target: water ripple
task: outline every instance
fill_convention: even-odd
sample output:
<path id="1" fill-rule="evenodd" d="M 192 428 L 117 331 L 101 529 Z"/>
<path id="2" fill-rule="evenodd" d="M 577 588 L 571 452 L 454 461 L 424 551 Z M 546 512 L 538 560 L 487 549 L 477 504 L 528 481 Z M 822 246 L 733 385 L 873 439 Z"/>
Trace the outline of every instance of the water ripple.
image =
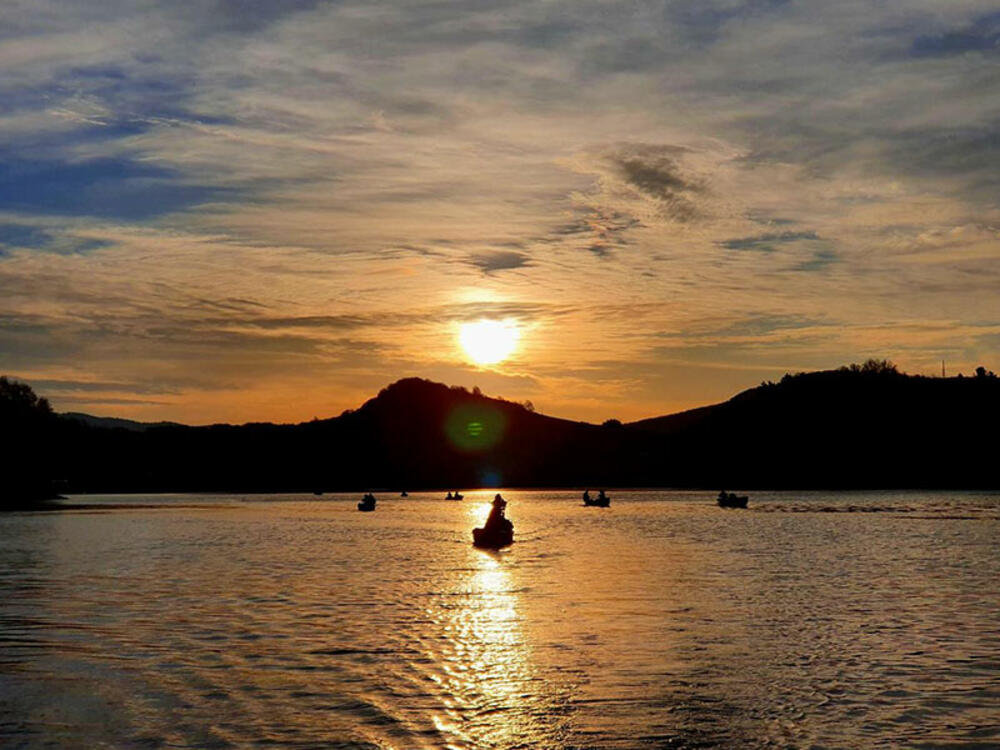
<path id="1" fill-rule="evenodd" d="M 576 493 L 508 492 L 518 543 L 498 556 L 472 549 L 468 531 L 481 521 L 491 493 L 469 492 L 461 505 L 414 494 L 406 501 L 384 501 L 375 514 L 357 514 L 352 497 L 263 499 L 197 497 L 88 499 L 86 509 L 0 516 L 0 744 L 6 746 L 113 747 L 470 748 L 919 747 L 996 747 L 1000 742 L 996 719 L 1000 687 L 1000 640 L 995 583 L 1000 573 L 998 496 L 972 493 L 757 493 L 747 511 L 723 511 L 704 493 L 615 492 L 612 508 L 597 514 L 580 506 Z"/>

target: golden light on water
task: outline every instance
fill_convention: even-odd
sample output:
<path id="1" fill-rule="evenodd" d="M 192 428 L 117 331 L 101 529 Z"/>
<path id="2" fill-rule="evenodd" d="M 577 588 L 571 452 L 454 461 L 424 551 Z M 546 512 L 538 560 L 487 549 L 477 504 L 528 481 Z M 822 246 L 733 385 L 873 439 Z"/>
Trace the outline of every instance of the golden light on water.
<path id="1" fill-rule="evenodd" d="M 459 341 L 467 356 L 475 363 L 481 365 L 489 365 L 498 363 L 508 358 L 516 349 L 520 336 L 520 330 L 512 320 L 503 321 L 483 319 L 476 322 L 461 324 L 459 331 Z"/>

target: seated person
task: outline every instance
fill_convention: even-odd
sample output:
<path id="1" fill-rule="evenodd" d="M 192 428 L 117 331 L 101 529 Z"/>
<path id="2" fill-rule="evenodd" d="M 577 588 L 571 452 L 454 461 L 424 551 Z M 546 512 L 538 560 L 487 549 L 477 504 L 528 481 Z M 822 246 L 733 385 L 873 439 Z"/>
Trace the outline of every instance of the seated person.
<path id="1" fill-rule="evenodd" d="M 485 528 L 494 528 L 500 526 L 505 526 L 510 523 L 504 516 L 504 510 L 507 504 L 498 492 L 493 501 L 491 510 L 485 524 Z"/>

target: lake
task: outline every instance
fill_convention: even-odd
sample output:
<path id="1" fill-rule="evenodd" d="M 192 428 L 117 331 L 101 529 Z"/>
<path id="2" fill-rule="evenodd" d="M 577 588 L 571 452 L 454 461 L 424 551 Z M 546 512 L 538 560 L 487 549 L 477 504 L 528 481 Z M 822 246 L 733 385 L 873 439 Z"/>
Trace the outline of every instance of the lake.
<path id="1" fill-rule="evenodd" d="M 440 493 L 380 494 L 375 513 L 357 513 L 359 495 L 217 496 L 205 495 L 75 497 L 76 510 L 0 514 L 0 744 L 4 747 L 403 748 L 996 748 L 1000 741 L 1000 494 L 962 492 L 752 493 L 749 510 L 720 510 L 711 492 L 613 491 L 610 509 L 582 507 L 578 492 L 504 490 L 517 543 L 498 554 L 473 549 L 470 530 L 485 518 L 492 489 L 449 502 Z"/>

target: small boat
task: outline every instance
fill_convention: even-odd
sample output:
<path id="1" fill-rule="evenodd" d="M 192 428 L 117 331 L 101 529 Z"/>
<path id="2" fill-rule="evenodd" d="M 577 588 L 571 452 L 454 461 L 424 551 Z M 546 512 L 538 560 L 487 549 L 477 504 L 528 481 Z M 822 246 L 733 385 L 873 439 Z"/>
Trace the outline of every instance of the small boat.
<path id="1" fill-rule="evenodd" d="M 610 506 L 610 497 L 607 496 L 603 490 L 601 490 L 596 498 L 591 498 L 588 491 L 583 492 L 583 502 L 585 506 L 592 507 L 602 507 L 606 508 Z"/>
<path id="2" fill-rule="evenodd" d="M 498 492 L 494 499 L 492 509 L 483 527 L 473 528 L 473 543 L 476 547 L 488 549 L 497 549 L 513 544 L 513 523 L 505 517 L 504 512 L 507 503 Z"/>
<path id="3" fill-rule="evenodd" d="M 739 496 L 734 493 L 728 493 L 724 490 L 719 493 L 717 498 L 717 502 L 720 507 L 727 508 L 747 508 L 748 496 Z"/>
<path id="4" fill-rule="evenodd" d="M 375 510 L 376 503 L 376 499 L 372 493 L 366 493 L 363 497 L 362 501 L 358 502 L 357 507 L 359 511 L 368 512 Z"/>
<path id="5" fill-rule="evenodd" d="M 408 497 L 409 495 L 409 493 L 405 490 L 404 490 L 400 493 L 400 497 Z"/>
<path id="6" fill-rule="evenodd" d="M 497 549 L 513 544 L 513 525 L 490 529 L 488 528 L 473 528 L 473 543 L 476 547 L 488 549 Z"/>
<path id="7" fill-rule="evenodd" d="M 448 493 L 445 499 L 450 500 L 463 500 L 465 496 L 457 491 L 453 493 Z"/>

